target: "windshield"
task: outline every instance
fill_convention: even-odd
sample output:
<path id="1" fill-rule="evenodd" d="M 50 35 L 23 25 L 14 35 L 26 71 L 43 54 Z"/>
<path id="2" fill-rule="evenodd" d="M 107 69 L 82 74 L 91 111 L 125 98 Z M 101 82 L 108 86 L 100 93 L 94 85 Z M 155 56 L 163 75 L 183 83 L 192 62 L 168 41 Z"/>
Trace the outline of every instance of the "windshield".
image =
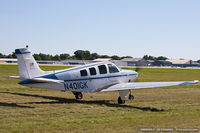
<path id="1" fill-rule="evenodd" d="M 114 63 L 113 63 L 118 69 L 120 72 L 122 70 L 120 66 Z"/>
<path id="2" fill-rule="evenodd" d="M 117 65 L 113 63 L 114 64 L 108 64 L 108 67 L 110 71 L 113 71 L 109 73 L 117 72 L 121 71 L 121 68 Z"/>

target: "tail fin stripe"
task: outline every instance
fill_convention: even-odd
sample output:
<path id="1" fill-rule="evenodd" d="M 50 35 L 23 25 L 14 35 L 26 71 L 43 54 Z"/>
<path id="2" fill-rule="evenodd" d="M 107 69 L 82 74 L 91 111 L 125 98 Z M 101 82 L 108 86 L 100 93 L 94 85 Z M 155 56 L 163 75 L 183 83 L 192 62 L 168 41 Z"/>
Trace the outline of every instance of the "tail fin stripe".
<path id="1" fill-rule="evenodd" d="M 32 52 L 30 52 L 20 51 L 20 49 L 16 49 L 15 52 L 15 54 L 27 54 Z"/>

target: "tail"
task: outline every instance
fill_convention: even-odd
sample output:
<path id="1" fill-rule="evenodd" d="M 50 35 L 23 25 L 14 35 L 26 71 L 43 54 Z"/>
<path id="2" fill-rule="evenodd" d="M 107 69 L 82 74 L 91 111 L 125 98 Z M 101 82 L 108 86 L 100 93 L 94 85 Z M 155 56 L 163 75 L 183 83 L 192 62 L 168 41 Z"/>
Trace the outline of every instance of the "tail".
<path id="1" fill-rule="evenodd" d="M 20 79 L 24 80 L 25 79 L 30 79 L 37 76 L 44 74 L 44 71 L 41 70 L 31 53 L 27 48 L 23 48 L 19 49 L 16 49 L 15 52 L 16 55 L 18 60 L 18 67 Z"/>

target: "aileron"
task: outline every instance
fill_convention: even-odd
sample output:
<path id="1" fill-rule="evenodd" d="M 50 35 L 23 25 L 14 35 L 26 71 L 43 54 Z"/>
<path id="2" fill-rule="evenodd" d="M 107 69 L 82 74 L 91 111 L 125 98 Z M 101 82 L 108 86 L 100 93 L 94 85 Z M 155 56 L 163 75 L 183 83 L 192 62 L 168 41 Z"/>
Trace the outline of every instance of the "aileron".
<path id="1" fill-rule="evenodd" d="M 106 89 L 101 90 L 101 92 L 112 91 L 122 90 L 137 89 L 148 88 L 161 87 L 172 86 L 181 85 L 194 84 L 200 82 L 197 80 L 193 81 L 187 81 L 171 82 L 140 82 L 126 83 L 122 83 L 114 85 Z"/>

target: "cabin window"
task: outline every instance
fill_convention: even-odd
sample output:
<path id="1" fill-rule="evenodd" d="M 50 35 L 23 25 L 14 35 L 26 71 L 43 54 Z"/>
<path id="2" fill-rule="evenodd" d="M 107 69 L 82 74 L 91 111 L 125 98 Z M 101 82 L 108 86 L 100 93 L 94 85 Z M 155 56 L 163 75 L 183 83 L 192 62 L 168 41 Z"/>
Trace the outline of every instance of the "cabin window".
<path id="1" fill-rule="evenodd" d="M 100 74 L 106 74 L 107 72 L 106 66 L 105 65 L 101 65 L 99 66 L 98 66 Z"/>
<path id="2" fill-rule="evenodd" d="M 86 70 L 81 70 L 80 72 L 81 76 L 87 76 L 88 75 Z"/>
<path id="3" fill-rule="evenodd" d="M 89 68 L 90 74 L 91 75 L 96 75 L 96 70 L 93 66 L 92 68 Z"/>
<path id="4" fill-rule="evenodd" d="M 119 72 L 119 71 L 116 66 L 112 64 L 108 64 L 109 72 L 111 73 L 115 73 Z"/>

